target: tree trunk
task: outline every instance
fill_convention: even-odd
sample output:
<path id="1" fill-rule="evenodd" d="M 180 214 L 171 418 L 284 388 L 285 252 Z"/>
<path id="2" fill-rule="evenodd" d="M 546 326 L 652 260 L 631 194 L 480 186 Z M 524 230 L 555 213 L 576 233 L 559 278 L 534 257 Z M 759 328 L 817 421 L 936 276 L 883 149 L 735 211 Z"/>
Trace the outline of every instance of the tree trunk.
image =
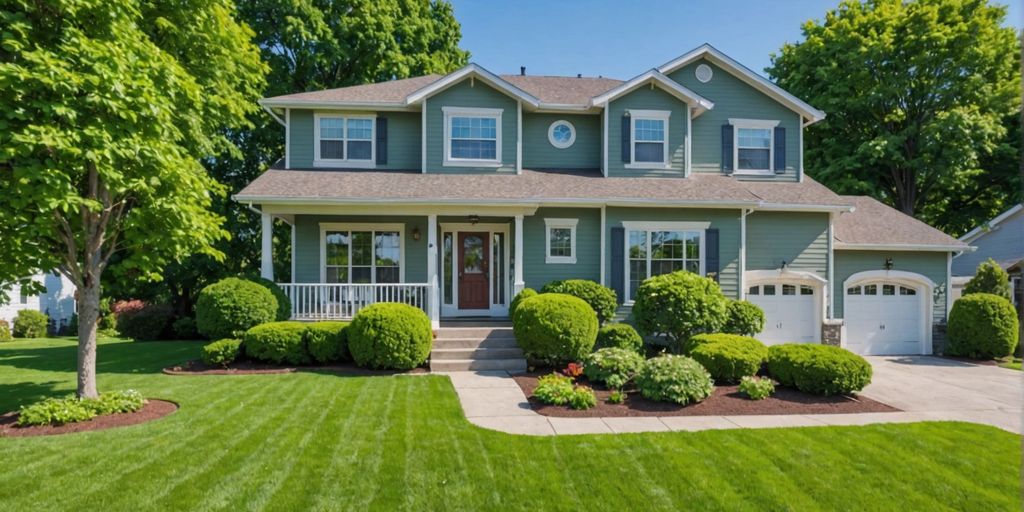
<path id="1" fill-rule="evenodd" d="M 96 382 L 96 365 L 97 329 L 100 301 L 100 285 L 97 279 L 86 279 L 85 286 L 78 289 L 78 312 L 79 316 L 78 333 L 78 358 L 77 375 L 78 379 L 77 396 L 81 398 L 97 398 L 98 394 Z"/>

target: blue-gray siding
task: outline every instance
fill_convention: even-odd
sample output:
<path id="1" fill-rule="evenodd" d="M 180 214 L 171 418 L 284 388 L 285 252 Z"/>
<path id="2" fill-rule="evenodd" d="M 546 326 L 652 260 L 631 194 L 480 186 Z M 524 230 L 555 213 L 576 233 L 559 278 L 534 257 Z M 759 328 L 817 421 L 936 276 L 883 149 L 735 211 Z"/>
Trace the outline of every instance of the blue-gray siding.
<path id="1" fill-rule="evenodd" d="M 991 258 L 998 262 L 1014 262 L 1024 259 L 1024 209 L 1016 213 L 995 226 L 995 228 L 969 242 L 971 246 L 977 247 L 976 252 L 966 252 L 952 259 L 952 273 L 956 276 L 973 276 L 979 264 Z"/>

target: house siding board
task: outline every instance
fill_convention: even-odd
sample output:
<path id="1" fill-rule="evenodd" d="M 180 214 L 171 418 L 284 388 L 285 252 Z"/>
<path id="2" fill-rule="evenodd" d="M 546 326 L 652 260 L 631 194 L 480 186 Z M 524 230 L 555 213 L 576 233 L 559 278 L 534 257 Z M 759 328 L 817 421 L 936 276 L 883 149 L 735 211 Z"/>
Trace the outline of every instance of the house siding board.
<path id="1" fill-rule="evenodd" d="M 314 114 L 312 110 L 292 109 L 290 113 L 289 140 L 289 159 L 290 167 L 294 169 L 307 169 L 313 167 L 314 153 Z"/>
<path id="2" fill-rule="evenodd" d="M 468 78 L 428 98 L 427 99 L 427 173 L 448 173 L 515 172 L 516 164 L 518 125 L 517 101 L 481 81 Z M 501 121 L 502 141 L 502 164 L 501 168 L 487 167 L 443 167 L 444 147 L 444 118 L 443 107 L 457 107 L 503 109 Z"/>
<path id="3" fill-rule="evenodd" d="M 990 258 L 1000 262 L 1016 261 L 1024 258 L 1024 209 L 997 224 L 995 228 L 969 242 L 969 245 L 977 247 L 976 252 L 966 252 L 952 259 L 952 274 L 958 276 L 973 276 L 976 272 L 978 265 Z"/>
<path id="4" fill-rule="evenodd" d="M 770 212 L 758 211 L 747 216 L 747 270 L 778 270 L 785 260 L 788 269 L 813 272 L 824 279 L 828 278 L 828 229 L 829 219 L 826 213 Z"/>
<path id="5" fill-rule="evenodd" d="M 941 252 L 879 251 L 860 251 L 836 250 L 834 256 L 836 269 L 834 274 L 835 284 L 835 305 L 837 318 L 843 318 L 845 292 L 844 283 L 849 277 L 858 272 L 874 270 L 885 270 L 885 258 L 893 258 L 893 270 L 912 272 L 923 275 L 936 283 L 938 291 L 933 296 L 933 322 L 943 322 L 946 316 L 946 267 L 947 253 Z"/>
<path id="6" fill-rule="evenodd" d="M 788 181 L 796 181 L 800 149 L 799 145 L 800 115 L 761 92 L 745 83 L 709 61 L 701 59 L 669 74 L 669 78 L 714 102 L 714 107 L 692 121 L 691 167 L 694 172 L 721 172 L 721 126 L 729 123 L 728 118 L 779 120 L 779 126 L 786 129 L 786 168 L 784 173 L 766 176 L 736 176 L 740 179 L 758 179 Z M 707 83 L 699 82 L 695 76 L 695 68 L 701 64 L 706 64 L 713 69 L 713 78 Z"/>
<path id="7" fill-rule="evenodd" d="M 375 115 L 388 118 L 387 163 L 375 165 L 377 170 L 420 170 L 421 166 L 420 152 L 421 148 L 421 114 L 414 112 L 382 112 Z M 314 114 L 340 114 L 372 115 L 374 113 L 292 109 L 290 116 L 291 121 L 290 132 L 290 166 L 294 169 L 308 169 L 314 166 L 314 133 Z"/>
<path id="8" fill-rule="evenodd" d="M 427 257 L 427 216 L 396 216 L 392 217 L 374 216 L 303 215 L 295 217 L 296 238 L 295 243 L 295 272 L 294 281 L 300 283 L 311 283 L 320 282 L 321 263 L 320 258 L 320 223 L 403 223 L 405 281 L 412 283 L 425 283 L 427 279 L 426 263 Z M 418 227 L 421 234 L 420 240 L 413 240 L 412 231 Z"/>
<path id="9" fill-rule="evenodd" d="M 726 296 L 734 299 L 738 298 L 739 242 L 740 231 L 739 210 L 717 209 L 634 208 L 608 207 L 606 211 L 606 240 L 611 240 L 611 228 L 622 227 L 624 221 L 703 222 L 710 222 L 710 228 L 719 230 L 719 258 L 720 266 L 719 283 Z M 609 264 L 605 282 L 611 282 L 611 269 L 614 265 Z M 605 249 L 609 262 L 612 255 L 610 244 Z"/>
<path id="10" fill-rule="evenodd" d="M 685 169 L 685 149 L 688 109 L 685 103 L 657 87 L 653 89 L 649 86 L 645 85 L 611 102 L 608 107 L 609 124 L 608 153 L 608 175 L 614 177 L 645 176 L 684 177 Z M 626 111 L 631 109 L 650 110 L 666 110 L 671 112 L 669 120 L 669 168 L 648 170 L 627 168 L 622 157 L 623 153 L 621 144 L 623 129 L 622 117 Z"/>
<path id="11" fill-rule="evenodd" d="M 530 169 L 596 169 L 601 167 L 601 115 L 530 114 L 523 112 L 523 167 Z M 559 120 L 569 121 L 574 127 L 576 132 L 575 142 L 569 148 L 561 149 L 555 147 L 549 142 L 548 133 L 551 124 Z"/>
<path id="12" fill-rule="evenodd" d="M 524 218 L 523 228 L 524 252 L 524 281 L 527 287 L 538 289 L 550 281 L 569 279 L 585 279 L 597 282 L 600 278 L 600 208 L 539 208 L 535 214 Z M 546 233 L 545 218 L 578 219 L 576 231 L 576 264 L 548 264 L 545 257 L 546 245 Z"/>

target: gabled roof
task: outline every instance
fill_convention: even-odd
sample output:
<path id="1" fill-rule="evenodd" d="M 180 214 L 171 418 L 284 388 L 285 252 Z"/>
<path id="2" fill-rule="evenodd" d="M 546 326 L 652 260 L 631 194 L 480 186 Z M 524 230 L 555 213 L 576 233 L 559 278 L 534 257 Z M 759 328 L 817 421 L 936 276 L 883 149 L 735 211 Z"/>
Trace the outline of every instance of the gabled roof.
<path id="1" fill-rule="evenodd" d="M 266 98 L 259 101 L 261 105 L 272 107 L 335 106 L 341 107 L 350 106 L 387 105 L 404 108 L 406 104 L 406 96 L 440 79 L 441 75 L 432 74 L 423 76 L 377 83 L 290 94 Z"/>
<path id="2" fill-rule="evenodd" d="M 845 200 L 852 202 L 855 207 L 854 212 L 838 215 L 833 224 L 836 249 L 861 250 L 883 250 L 966 251 L 973 250 L 970 246 L 923 222 L 867 196 L 840 196 Z"/>
<path id="3" fill-rule="evenodd" d="M 410 94 L 405 98 L 406 104 L 411 105 L 418 104 L 428 97 L 441 91 L 455 84 L 468 77 L 478 78 L 508 95 L 521 101 L 530 106 L 536 108 L 540 106 L 541 100 L 473 62 L 462 68 L 446 75 L 442 78 L 431 83 Z"/>
<path id="4" fill-rule="evenodd" d="M 960 240 L 964 242 L 969 243 L 989 232 L 999 224 L 1012 216 L 1016 213 L 1024 209 L 1024 204 L 1018 204 L 987 222 L 982 224 L 960 237 Z"/>
<path id="5" fill-rule="evenodd" d="M 585 106 L 589 105 L 591 98 L 622 84 L 623 80 L 601 77 L 567 76 L 515 75 L 500 75 L 503 79 L 540 99 L 543 107 L 568 106 Z"/>
<path id="6" fill-rule="evenodd" d="M 594 106 L 605 106 L 611 101 L 649 83 L 655 83 L 667 92 L 690 105 L 695 110 L 694 117 L 713 108 L 714 103 L 672 80 L 656 69 L 652 69 L 592 99 L 590 103 Z"/>
<path id="7" fill-rule="evenodd" d="M 759 74 L 751 70 L 707 43 L 658 67 L 658 71 L 667 75 L 691 63 L 703 58 L 710 61 L 746 83 L 798 113 L 816 122 L 823 120 L 826 116 L 825 112 L 817 109 L 778 86 Z"/>

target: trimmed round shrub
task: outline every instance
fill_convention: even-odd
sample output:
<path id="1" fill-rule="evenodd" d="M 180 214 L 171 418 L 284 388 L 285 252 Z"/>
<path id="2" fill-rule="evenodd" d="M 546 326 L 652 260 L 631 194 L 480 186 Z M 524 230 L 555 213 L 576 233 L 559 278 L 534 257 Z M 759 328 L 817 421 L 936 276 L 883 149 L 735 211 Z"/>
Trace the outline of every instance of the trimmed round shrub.
<path id="1" fill-rule="evenodd" d="M 847 350 L 833 346 L 814 344 L 785 344 L 768 347 L 767 365 L 769 374 L 782 385 L 792 387 L 808 393 L 823 395 L 850 394 L 860 391 L 871 382 L 872 368 L 864 358 Z"/>
<path id="2" fill-rule="evenodd" d="M 729 299 L 725 297 L 715 280 L 684 271 L 655 276 L 645 280 L 638 289 L 632 312 L 638 330 L 641 334 L 663 336 L 677 350 L 684 350 L 690 338 L 696 334 L 719 331 L 727 319 Z"/>
<path id="3" fill-rule="evenodd" d="M 967 282 L 963 290 L 963 296 L 979 293 L 984 293 L 996 295 L 1004 298 L 1008 300 L 1012 299 L 1012 290 L 1010 284 L 1009 274 L 993 259 L 989 258 L 977 267 L 975 276 Z"/>
<path id="4" fill-rule="evenodd" d="M 0 319 L 0 342 L 12 341 L 13 339 L 10 324 L 5 320 Z"/>
<path id="5" fill-rule="evenodd" d="M 693 337 L 688 355 L 705 367 L 716 381 L 723 382 L 738 382 L 742 377 L 755 375 L 760 369 L 768 354 L 768 349 L 758 340 L 744 336 L 728 334 L 702 334 Z"/>
<path id="6" fill-rule="evenodd" d="M 584 360 L 584 373 L 590 380 L 604 383 L 610 388 L 619 389 L 629 382 L 644 363 L 644 358 L 635 351 L 627 348 L 610 347 L 600 349 L 588 355 Z"/>
<path id="7" fill-rule="evenodd" d="M 764 312 L 759 306 L 747 301 L 730 300 L 728 304 L 726 321 L 722 329 L 723 333 L 747 336 L 752 336 L 758 334 L 763 330 L 766 318 Z"/>
<path id="8" fill-rule="evenodd" d="M 47 333 L 48 320 L 48 316 L 40 311 L 32 310 L 19 310 L 13 321 L 13 336 L 16 338 L 38 338 L 45 337 Z"/>
<path id="9" fill-rule="evenodd" d="M 574 296 L 583 300 L 590 305 L 597 315 L 599 323 L 602 324 L 614 318 L 618 305 L 615 291 L 594 281 L 579 279 L 551 281 L 542 287 L 540 293 L 560 293 Z"/>
<path id="10" fill-rule="evenodd" d="M 405 370 L 414 368 L 423 364 L 429 355 L 433 338 L 430 320 L 423 311 L 410 305 L 399 303 L 375 303 L 359 311 L 354 317 L 347 330 L 349 349 L 356 364 L 362 367 Z"/>
<path id="11" fill-rule="evenodd" d="M 703 366 L 689 357 L 677 355 L 662 355 L 648 360 L 644 363 L 634 379 L 637 386 L 644 397 L 652 400 L 673 402 L 684 405 L 693 402 L 699 402 L 710 396 L 714 388 L 711 376 Z"/>
<path id="12" fill-rule="evenodd" d="M 188 340 L 193 340 L 199 338 L 199 333 L 194 319 L 190 317 L 180 317 L 172 323 L 172 331 L 177 339 Z"/>
<path id="13" fill-rule="evenodd" d="M 349 322 L 325 321 L 308 324 L 306 332 L 306 342 L 310 354 L 315 361 L 321 363 L 328 363 L 351 359 L 348 347 L 347 330 Z"/>
<path id="14" fill-rule="evenodd" d="M 614 347 L 626 349 L 638 353 L 642 353 L 643 349 L 643 339 L 632 325 L 622 323 L 612 323 L 601 326 L 598 332 L 595 345 L 595 349 Z"/>
<path id="15" fill-rule="evenodd" d="M 204 288 L 199 294 L 196 305 L 196 320 L 198 331 L 208 339 L 217 339 L 235 337 L 255 326 L 275 320 L 278 312 L 278 303 L 272 292 L 260 284 L 237 278 L 226 278 Z"/>
<path id="16" fill-rule="evenodd" d="M 262 286 L 271 292 L 276 301 L 277 310 L 275 319 L 280 322 L 291 319 L 291 303 L 287 295 L 280 286 L 268 279 L 260 277 L 252 281 Z"/>
<path id="17" fill-rule="evenodd" d="M 999 358 L 1011 355 L 1019 342 L 1019 322 L 1017 314 L 1009 300 L 996 295 L 985 293 L 974 293 L 962 297 L 954 302 L 949 315 L 947 330 L 948 345 L 946 350 L 948 354 L 981 359 Z"/>
<path id="18" fill-rule="evenodd" d="M 308 364 L 311 359 L 305 343 L 306 323 L 286 321 L 265 323 L 251 328 L 244 334 L 243 343 L 246 355 L 257 360 L 278 364 L 286 363 L 295 365 Z"/>
<path id="19" fill-rule="evenodd" d="M 516 311 L 520 303 L 527 298 L 532 297 L 538 295 L 537 291 L 531 288 L 524 288 L 520 293 L 516 294 L 510 303 L 509 312 L 509 317 L 514 320 Z"/>
<path id="20" fill-rule="evenodd" d="M 240 354 L 242 341 L 238 339 L 223 339 L 207 344 L 202 348 L 201 359 L 206 365 L 226 367 L 231 363 L 237 360 Z"/>
<path id="21" fill-rule="evenodd" d="M 585 301 L 571 295 L 548 293 L 527 298 L 518 305 L 513 323 L 513 330 L 519 346 L 529 358 L 539 360 L 549 364 L 556 364 L 571 361 L 578 361 L 591 352 L 595 343 L 598 329 L 597 315 Z"/>
<path id="22" fill-rule="evenodd" d="M 136 341 L 150 341 L 162 339 L 168 333 L 173 316 L 173 310 L 169 305 L 157 304 L 150 304 L 138 309 L 126 310 L 117 316 L 117 330 L 121 335 Z"/>

